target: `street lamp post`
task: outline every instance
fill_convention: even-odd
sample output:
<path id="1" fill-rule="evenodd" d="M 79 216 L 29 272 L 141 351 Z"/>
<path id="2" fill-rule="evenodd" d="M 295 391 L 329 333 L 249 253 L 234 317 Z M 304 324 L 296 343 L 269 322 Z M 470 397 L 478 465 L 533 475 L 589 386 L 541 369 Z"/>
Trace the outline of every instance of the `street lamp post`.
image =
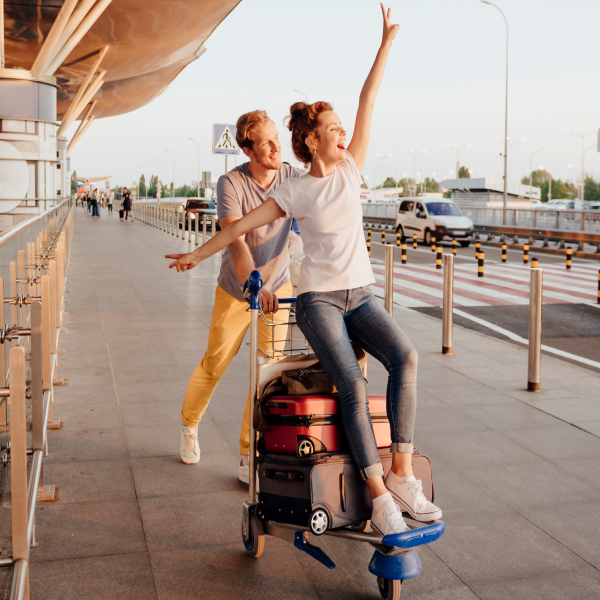
<path id="1" fill-rule="evenodd" d="M 592 130 L 585 132 L 583 127 L 579 127 L 579 132 L 574 132 L 567 128 L 567 132 L 581 138 L 582 157 L 581 178 L 581 191 L 580 198 L 583 202 L 584 198 L 585 176 L 584 162 L 585 152 L 590 149 L 596 146 L 591 146 L 590 148 L 584 149 L 584 144 L 585 138 L 594 133 L 596 131 Z"/>
<path id="2" fill-rule="evenodd" d="M 157 167 L 157 194 L 158 196 L 158 191 L 159 173 L 159 164 L 157 160 L 155 159 L 150 159 L 155 162 Z"/>
<path id="3" fill-rule="evenodd" d="M 408 158 L 406 158 L 408 159 L 396 165 L 395 169 L 396 185 L 396 189 L 398 186 L 398 167 L 403 165 L 410 161 L 412 159 Z"/>
<path id="4" fill-rule="evenodd" d="M 198 160 L 197 183 L 197 196 L 199 199 L 200 195 L 200 179 L 199 172 L 200 174 L 199 166 L 200 168 L 199 151 L 199 144 L 195 139 L 191 138 L 188 139 L 192 141 L 197 144 Z"/>
<path id="5" fill-rule="evenodd" d="M 530 182 L 529 186 L 530 190 L 530 199 L 531 201 L 532 193 L 532 159 L 534 155 L 540 152 L 545 149 L 546 145 L 543 146 L 543 147 L 536 151 L 530 154 Z"/>
<path id="6" fill-rule="evenodd" d="M 169 153 L 172 155 L 173 165 L 173 183 L 172 198 L 174 198 L 175 184 L 175 162 L 174 155 L 171 151 L 167 150 L 165 151 Z"/>
<path id="7" fill-rule="evenodd" d="M 414 177 L 415 185 L 415 194 L 416 196 L 417 184 L 417 170 L 416 161 L 417 157 L 426 152 L 426 148 L 417 153 L 411 148 L 410 147 L 409 152 L 413 157 L 414 159 L 414 167 L 415 179 Z"/>
<path id="8" fill-rule="evenodd" d="M 459 144 L 455 142 L 452 147 L 448 144 L 446 144 L 448 148 L 449 148 L 456 151 L 457 155 L 456 172 L 459 173 L 460 168 L 460 164 L 459 160 L 460 152 L 469 148 L 473 144 L 469 143 L 465 145 L 459 145 Z"/>
<path id="9" fill-rule="evenodd" d="M 421 163 L 422 182 L 421 187 L 421 193 L 426 192 L 425 176 L 423 166 L 424 165 L 429 162 L 433 161 L 436 157 L 436 156 L 433 157 Z"/>
<path id="10" fill-rule="evenodd" d="M 388 161 L 387 159 L 392 157 L 392 153 L 388 153 L 387 157 L 382 157 L 379 152 L 376 157 L 378 160 L 382 161 L 381 168 L 385 163 L 386 165 Z M 381 184 L 380 189 L 383 190 L 383 168 L 381 171 Z M 382 197 L 383 199 L 383 194 Z"/>
<path id="11" fill-rule="evenodd" d="M 481 0 L 481 2 L 494 7 L 502 14 L 506 25 L 506 74 L 505 97 L 505 119 L 504 152 L 504 183 L 503 206 L 503 225 L 506 225 L 507 197 L 507 160 L 508 138 L 508 128 L 507 124 L 508 120 L 508 48 L 509 32 L 508 23 L 504 14 L 500 8 L 487 0 Z"/>

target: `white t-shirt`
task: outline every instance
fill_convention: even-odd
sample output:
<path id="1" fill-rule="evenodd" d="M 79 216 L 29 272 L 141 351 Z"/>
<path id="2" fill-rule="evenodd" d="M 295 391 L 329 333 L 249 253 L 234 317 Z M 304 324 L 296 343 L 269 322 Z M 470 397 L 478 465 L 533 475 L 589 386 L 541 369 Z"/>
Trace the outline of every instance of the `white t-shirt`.
<path id="1" fill-rule="evenodd" d="M 364 238 L 360 194 L 361 177 L 352 156 L 347 152 L 347 160 L 337 165 L 335 171 L 326 177 L 318 178 L 309 175 L 299 178 L 287 179 L 269 195 L 289 217 L 294 218 L 298 221 L 304 246 L 305 257 L 301 267 L 297 295 L 307 292 L 322 292 L 352 289 L 366 286 L 375 282 Z"/>

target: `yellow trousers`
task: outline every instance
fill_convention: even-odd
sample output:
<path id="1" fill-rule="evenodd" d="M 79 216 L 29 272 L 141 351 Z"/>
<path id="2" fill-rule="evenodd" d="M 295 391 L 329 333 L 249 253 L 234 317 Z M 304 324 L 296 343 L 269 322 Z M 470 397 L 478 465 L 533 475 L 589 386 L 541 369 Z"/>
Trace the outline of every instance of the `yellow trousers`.
<path id="1" fill-rule="evenodd" d="M 181 420 L 188 426 L 195 427 L 200 421 L 207 408 L 219 381 L 238 352 L 250 323 L 250 315 L 247 302 L 238 300 L 217 286 L 210 325 L 207 350 L 202 360 L 197 366 L 189 381 L 181 412 Z M 284 346 L 287 334 L 287 325 L 276 327 L 267 326 L 259 314 L 259 348 L 266 351 L 272 348 L 271 339 L 276 340 L 275 348 L 281 350 Z M 249 394 L 248 394 L 240 432 L 240 455 L 249 455 Z M 287 323 L 289 319 L 289 310 L 281 310 L 266 317 L 270 323 Z M 288 282 L 278 290 L 277 295 L 284 298 L 293 296 L 292 283 Z"/>

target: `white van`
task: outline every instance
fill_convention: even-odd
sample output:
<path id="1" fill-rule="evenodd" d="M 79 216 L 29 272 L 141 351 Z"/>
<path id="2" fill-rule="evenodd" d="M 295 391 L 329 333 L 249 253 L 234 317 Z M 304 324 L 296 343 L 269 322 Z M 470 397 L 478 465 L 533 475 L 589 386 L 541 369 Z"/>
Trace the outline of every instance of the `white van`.
<path id="1" fill-rule="evenodd" d="M 471 241 L 473 233 L 473 223 L 469 218 L 463 215 L 459 208 L 452 200 L 434 197 L 415 197 L 411 198 L 405 198 L 400 202 L 396 220 L 396 231 L 400 233 L 404 241 L 405 237 L 410 240 L 416 234 L 418 240 L 422 241 L 427 245 L 431 245 L 431 240 L 434 236 L 437 241 L 457 239 L 462 247 L 468 247 Z"/>

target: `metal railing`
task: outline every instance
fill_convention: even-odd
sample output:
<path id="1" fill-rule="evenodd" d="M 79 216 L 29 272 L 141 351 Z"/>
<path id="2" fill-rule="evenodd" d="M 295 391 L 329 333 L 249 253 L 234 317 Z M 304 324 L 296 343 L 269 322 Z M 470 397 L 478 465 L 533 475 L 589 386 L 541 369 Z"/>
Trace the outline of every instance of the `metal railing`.
<path id="1" fill-rule="evenodd" d="M 29 596 L 29 549 L 37 545 L 35 538 L 35 510 L 38 499 L 54 498 L 54 486 L 44 484 L 44 457 L 48 455 L 47 430 L 56 427 L 56 415 L 52 416 L 53 386 L 58 383 L 57 373 L 61 326 L 64 313 L 66 276 L 73 229 L 74 203 L 70 198 L 42 214 L 19 225 L 0 237 L 0 290 L 5 311 L 3 328 L 0 332 L 0 396 L 6 399 L 0 405 L 0 446 L 2 455 L 0 478 L 5 484 L 1 494 L 10 497 L 12 555 L 0 557 L 0 566 L 13 568 L 10 600 L 27 600 Z M 31 423 L 31 447 L 27 443 L 27 421 Z M 9 294 L 5 294 L 5 279 L 9 284 Z M 28 471 L 28 455 L 32 461 Z M 7 511 L 5 502 L 1 510 Z"/>
<path id="2" fill-rule="evenodd" d="M 187 240 L 188 245 L 199 246 L 201 233 L 203 244 L 216 232 L 217 222 L 217 216 L 197 211 L 180 211 L 178 207 L 134 202 L 133 207 L 133 215 L 136 220 L 172 235 L 183 240 Z"/>

